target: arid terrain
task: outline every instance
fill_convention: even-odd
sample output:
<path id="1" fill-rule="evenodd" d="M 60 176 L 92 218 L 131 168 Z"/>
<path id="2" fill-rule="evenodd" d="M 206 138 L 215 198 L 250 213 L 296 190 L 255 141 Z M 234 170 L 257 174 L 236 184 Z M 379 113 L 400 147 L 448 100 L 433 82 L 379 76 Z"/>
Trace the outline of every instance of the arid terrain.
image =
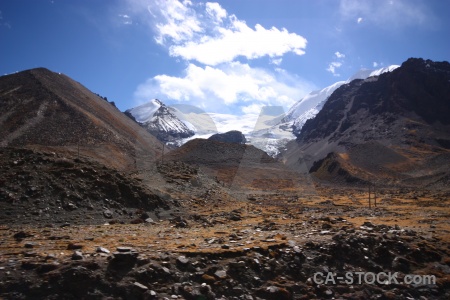
<path id="1" fill-rule="evenodd" d="M 23 171 L 20 176 L 34 183 L 35 191 L 18 181 L 15 194 L 27 194 L 27 199 L 2 196 L 2 224 L 0 228 L 0 293 L 4 299 L 119 299 L 313 299 L 420 299 L 447 299 L 450 292 L 450 223 L 450 192 L 400 188 L 376 189 L 369 209 L 367 188 L 342 188 L 316 184 L 310 194 L 293 193 L 292 187 L 276 191 L 252 190 L 246 198 L 234 197 L 234 191 L 206 175 L 200 168 L 180 162 L 169 161 L 157 164 L 155 170 L 138 170 L 126 176 L 143 179 L 133 181 L 135 192 L 139 192 L 141 182 L 153 181 L 158 189 L 153 207 L 132 201 L 130 196 L 110 194 L 110 202 L 102 192 L 103 179 L 117 172 L 105 169 L 92 177 L 88 161 L 56 158 L 47 153 L 15 150 L 17 160 L 8 159 L 13 151 L 3 151 L 2 167 L 9 160 L 12 166 L 2 170 L 2 174 L 14 174 L 15 162 L 26 164 L 28 156 L 41 168 L 48 164 L 57 164 L 51 169 L 60 176 L 48 179 L 48 187 L 62 184 L 65 178 L 84 169 L 84 176 L 98 183 L 97 195 L 87 195 L 92 205 L 86 209 L 83 191 L 78 192 L 81 199 L 70 200 L 78 207 L 66 206 L 60 207 L 49 200 L 40 201 L 47 193 L 39 183 L 30 179 L 34 174 Z M 313 281 L 316 272 L 342 274 L 349 272 L 398 273 L 398 283 L 349 284 L 344 282 L 318 284 Z M 401 284 L 405 274 L 435 275 L 435 284 Z M 119 205 L 113 199 L 122 196 L 131 202 Z"/>
<path id="2" fill-rule="evenodd" d="M 423 78 L 441 78 L 439 74 L 447 74 L 448 64 L 438 64 L 432 69 L 413 59 L 409 68 L 375 80 L 344 85 L 315 121 L 306 122 L 305 137 L 292 142 L 282 159 L 275 159 L 251 145 L 215 140 L 193 139 L 177 149 L 170 149 L 109 103 L 66 76 L 41 68 L 0 77 L 0 299 L 355 299 L 450 299 L 450 212 L 448 119 L 439 114 L 433 123 L 433 110 L 411 119 L 394 115 L 384 101 L 394 101 L 393 93 L 373 97 L 372 107 L 383 108 L 380 113 L 367 110 L 361 101 L 364 89 L 375 91 L 374 84 L 391 87 L 397 92 L 397 77 L 403 78 L 416 68 Z M 439 84 L 427 101 L 447 101 L 448 82 L 440 79 L 431 83 Z M 391 126 L 392 131 L 367 129 L 371 126 Z M 342 109 L 331 118 L 330 111 L 336 108 Z M 368 119 L 372 113 L 373 124 L 361 122 Z M 407 107 L 408 97 L 399 96 Z M 405 111 L 395 108 L 399 116 Z M 343 120 L 355 122 L 347 126 Z"/>

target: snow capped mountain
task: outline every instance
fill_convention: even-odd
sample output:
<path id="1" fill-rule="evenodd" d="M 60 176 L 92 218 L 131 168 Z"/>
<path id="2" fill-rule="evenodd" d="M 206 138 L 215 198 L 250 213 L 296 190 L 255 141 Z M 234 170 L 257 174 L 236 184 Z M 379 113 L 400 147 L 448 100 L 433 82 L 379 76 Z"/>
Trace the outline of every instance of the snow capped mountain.
<path id="1" fill-rule="evenodd" d="M 141 123 L 145 123 L 151 121 L 151 120 L 158 109 L 163 105 L 164 105 L 161 101 L 157 99 L 153 99 L 146 103 L 137 107 L 130 109 L 129 108 L 126 112 L 130 113 L 135 119 L 137 122 Z"/>
<path id="2" fill-rule="evenodd" d="M 187 138 L 195 134 L 195 127 L 188 123 L 180 120 L 176 115 L 176 110 L 170 107 L 168 107 L 158 99 L 153 99 L 147 103 L 128 110 L 124 113 L 131 116 L 152 134 L 154 135 L 160 140 L 167 143 L 172 143 L 184 138 Z"/>
<path id="3" fill-rule="evenodd" d="M 387 72 L 391 72 L 397 68 L 401 66 L 398 65 L 392 65 L 390 66 L 376 70 L 375 70 L 367 77 L 378 76 L 382 74 Z"/>
<path id="4" fill-rule="evenodd" d="M 278 155 L 280 151 L 290 140 L 295 139 L 297 134 L 307 120 L 315 117 L 332 93 L 341 86 L 357 79 L 364 79 L 394 70 L 399 66 L 393 65 L 388 67 L 376 70 L 364 69 L 358 71 L 346 81 L 339 81 L 323 89 L 311 92 L 299 101 L 285 114 L 282 107 L 267 107 L 262 110 L 260 115 L 251 115 L 239 116 L 216 113 L 208 113 L 196 107 L 189 105 L 176 105 L 168 107 L 158 99 L 154 99 L 140 106 L 128 110 L 124 113 L 132 116 L 151 133 L 164 142 L 179 146 L 194 138 L 207 138 L 216 133 L 222 133 L 232 130 L 239 130 L 244 134 L 248 142 L 256 147 L 265 151 L 272 156 Z"/>
<path id="5" fill-rule="evenodd" d="M 307 111 L 316 107 L 320 103 L 325 100 L 339 87 L 348 81 L 339 81 L 321 90 L 315 91 L 312 92 L 293 105 L 284 118 L 282 122 L 288 122 L 296 119 L 303 115 L 303 113 Z"/>
<path id="6" fill-rule="evenodd" d="M 398 65 L 392 65 L 387 67 L 375 70 L 367 69 L 362 69 L 357 72 L 346 81 L 339 81 L 321 90 L 315 91 L 312 92 L 293 105 L 281 122 L 286 123 L 287 127 L 291 127 L 294 134 L 298 134 L 306 121 L 307 120 L 313 118 L 319 112 L 330 95 L 337 89 L 344 84 L 347 84 L 356 79 L 365 79 L 374 76 L 378 76 L 386 72 L 391 72 L 400 66 Z"/>

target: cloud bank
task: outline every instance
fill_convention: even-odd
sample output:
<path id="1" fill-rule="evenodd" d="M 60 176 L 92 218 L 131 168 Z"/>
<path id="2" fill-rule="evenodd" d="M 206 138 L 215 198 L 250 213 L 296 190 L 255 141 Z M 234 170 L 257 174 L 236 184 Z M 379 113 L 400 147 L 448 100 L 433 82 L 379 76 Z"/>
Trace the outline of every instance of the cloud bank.
<path id="1" fill-rule="evenodd" d="M 251 111 L 263 105 L 281 105 L 287 108 L 313 88 L 311 84 L 281 69 L 283 55 L 290 53 L 299 56 L 305 54 L 307 39 L 284 28 L 266 28 L 259 24 L 252 27 L 235 15 L 228 13 L 218 2 L 194 3 L 190 1 L 158 0 L 149 2 L 140 0 L 128 0 L 134 12 L 144 18 L 151 27 L 155 41 L 167 50 L 169 55 L 187 64 L 181 75 L 163 74 L 152 77 L 138 87 L 135 94 L 141 102 L 157 96 L 163 99 L 190 102 L 194 104 L 202 103 L 205 109 L 216 109 L 221 106 L 239 106 L 244 113 Z M 262 66 L 260 60 L 255 67 L 251 61 L 268 56 L 270 62 Z"/>

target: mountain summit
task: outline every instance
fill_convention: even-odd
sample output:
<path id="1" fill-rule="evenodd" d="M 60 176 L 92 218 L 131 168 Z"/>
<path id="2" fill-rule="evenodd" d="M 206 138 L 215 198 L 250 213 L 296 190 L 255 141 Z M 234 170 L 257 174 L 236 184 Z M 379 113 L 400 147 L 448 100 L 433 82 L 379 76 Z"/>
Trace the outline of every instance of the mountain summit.
<path id="1" fill-rule="evenodd" d="M 166 143 L 173 142 L 193 136 L 195 128 L 189 123 L 181 121 L 175 114 L 175 109 L 167 106 L 158 99 L 154 99 L 146 103 L 137 107 L 130 109 L 125 112 L 128 116 L 131 116 L 139 123 L 150 133 L 157 137 L 161 141 Z"/>
<path id="2" fill-rule="evenodd" d="M 100 161 L 105 164 L 120 168 L 132 166 L 140 151 L 154 157 L 161 152 L 162 146 L 159 141 L 127 117 L 114 106 L 64 74 L 56 73 L 44 68 L 38 68 L 0 77 L 0 146 L 16 147 L 52 148 L 76 155 L 80 153 Z"/>
<path id="3" fill-rule="evenodd" d="M 297 137 L 297 141 L 289 146 L 288 156 L 291 164 L 301 157 L 319 177 L 328 178 L 331 173 L 340 171 L 334 175 L 347 174 L 347 179 L 353 177 L 366 181 L 380 181 L 387 180 L 397 184 L 415 183 L 434 184 L 449 181 L 450 143 L 450 64 L 446 62 L 435 62 L 427 60 L 411 58 L 393 71 L 362 80 L 355 80 L 340 87 L 331 95 L 315 118 L 306 121 Z"/>
<path id="4" fill-rule="evenodd" d="M 282 121 L 284 123 L 289 123 L 292 127 L 293 133 L 298 134 L 306 121 L 314 117 L 319 112 L 330 95 L 341 86 L 349 83 L 357 79 L 365 79 L 370 77 L 377 76 L 387 72 L 391 72 L 400 66 L 397 65 L 393 65 L 375 70 L 367 69 L 361 69 L 345 81 L 339 81 L 331 85 L 320 90 L 314 91 L 304 97 L 292 106 Z"/>

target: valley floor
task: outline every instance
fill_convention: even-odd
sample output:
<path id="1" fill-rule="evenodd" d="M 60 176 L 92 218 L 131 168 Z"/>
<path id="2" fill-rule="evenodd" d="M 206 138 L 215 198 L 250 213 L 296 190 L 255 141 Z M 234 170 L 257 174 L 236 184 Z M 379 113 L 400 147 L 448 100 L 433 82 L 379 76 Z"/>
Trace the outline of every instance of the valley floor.
<path id="1" fill-rule="evenodd" d="M 246 299 L 448 299 L 450 295 L 450 194 L 446 192 L 416 191 L 401 189 L 378 190 L 376 207 L 368 208 L 368 190 L 317 187 L 318 195 L 301 198 L 266 202 L 264 197 L 251 197 L 245 201 L 227 201 L 227 205 L 216 199 L 208 202 L 198 198 L 179 198 L 179 213 L 173 213 L 172 217 L 138 224 L 109 224 L 107 220 L 101 225 L 23 225 L 5 224 L 0 227 L 0 297 L 7 299 L 103 299 L 107 297 L 118 299 Z M 380 274 L 395 274 L 396 281 L 384 282 L 390 278 L 383 275 L 373 283 L 370 276 Z M 357 272 L 372 272 L 366 281 L 358 282 Z M 405 283 L 408 274 L 417 274 L 415 283 Z M 353 282 L 345 282 L 345 276 L 353 276 Z"/>

